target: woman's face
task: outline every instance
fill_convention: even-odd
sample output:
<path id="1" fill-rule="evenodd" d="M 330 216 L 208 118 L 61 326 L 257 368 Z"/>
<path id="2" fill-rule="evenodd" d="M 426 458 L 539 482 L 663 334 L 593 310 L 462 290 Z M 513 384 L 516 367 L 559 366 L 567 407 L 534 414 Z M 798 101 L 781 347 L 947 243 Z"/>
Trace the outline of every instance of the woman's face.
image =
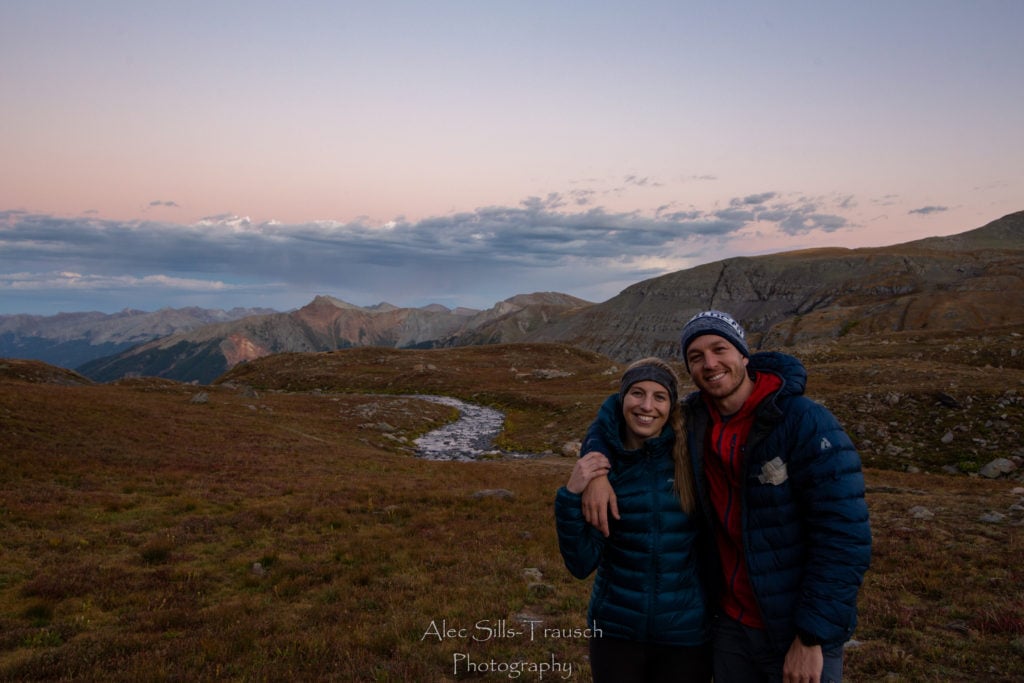
<path id="1" fill-rule="evenodd" d="M 664 386 L 654 381 L 644 380 L 633 384 L 629 387 L 623 399 L 623 414 L 627 430 L 625 446 L 630 449 L 638 448 L 645 440 L 659 435 L 666 424 L 672 408 L 670 394 Z"/>

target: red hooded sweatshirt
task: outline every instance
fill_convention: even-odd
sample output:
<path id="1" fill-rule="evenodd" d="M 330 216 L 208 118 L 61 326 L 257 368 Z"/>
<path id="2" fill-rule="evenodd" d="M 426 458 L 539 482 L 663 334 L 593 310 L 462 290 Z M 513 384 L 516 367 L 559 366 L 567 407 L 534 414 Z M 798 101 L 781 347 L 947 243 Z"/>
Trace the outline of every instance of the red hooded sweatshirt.
<path id="1" fill-rule="evenodd" d="M 705 397 L 711 417 L 711 426 L 705 451 L 705 467 L 711 499 L 716 515 L 716 540 L 724 576 L 724 593 L 721 597 L 721 605 L 725 614 L 747 626 L 758 628 L 764 628 L 748 573 L 743 547 L 743 515 L 741 509 L 745 446 L 753 424 L 755 409 L 764 398 L 782 386 L 782 379 L 773 374 L 760 373 L 755 376 L 753 391 L 739 411 L 729 416 L 722 416 L 714 405 Z"/>

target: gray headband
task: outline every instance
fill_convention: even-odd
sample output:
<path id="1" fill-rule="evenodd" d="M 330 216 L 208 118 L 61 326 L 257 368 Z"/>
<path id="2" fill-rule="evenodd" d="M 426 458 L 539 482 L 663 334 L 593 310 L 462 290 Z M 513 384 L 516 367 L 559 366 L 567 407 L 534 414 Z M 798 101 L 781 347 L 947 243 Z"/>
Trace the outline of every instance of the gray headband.
<path id="1" fill-rule="evenodd" d="M 670 372 L 656 365 L 641 365 L 627 370 L 623 375 L 620 385 L 620 398 L 624 398 L 630 386 L 640 381 L 654 381 L 667 389 L 670 395 L 671 406 L 675 406 L 678 397 L 675 378 Z"/>

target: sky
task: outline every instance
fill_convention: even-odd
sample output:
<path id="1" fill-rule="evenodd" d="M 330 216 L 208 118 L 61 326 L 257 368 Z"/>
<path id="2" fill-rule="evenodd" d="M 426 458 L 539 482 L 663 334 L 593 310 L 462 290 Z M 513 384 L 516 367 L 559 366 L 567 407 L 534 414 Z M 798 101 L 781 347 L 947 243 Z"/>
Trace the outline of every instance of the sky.
<path id="1" fill-rule="evenodd" d="M 545 0 L 313 1 L 0 0 L 0 314 L 246 307 L 292 310 L 326 294 L 354 304 L 486 308 L 517 294 L 554 290 L 601 303 L 635 282 L 717 260 L 823 246 L 871 247 L 967 231 L 1024 208 L 1024 3 L 1019 0 L 607 1 Z"/>

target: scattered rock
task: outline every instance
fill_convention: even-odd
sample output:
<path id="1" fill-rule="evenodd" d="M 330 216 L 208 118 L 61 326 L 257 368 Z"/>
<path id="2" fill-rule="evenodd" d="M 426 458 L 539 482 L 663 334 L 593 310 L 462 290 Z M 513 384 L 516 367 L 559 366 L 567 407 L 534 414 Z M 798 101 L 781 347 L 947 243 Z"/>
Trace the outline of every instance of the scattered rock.
<path id="1" fill-rule="evenodd" d="M 573 373 L 556 369 L 549 368 L 547 369 L 534 369 L 531 374 L 534 378 L 541 379 L 552 379 L 568 377 L 572 376 Z"/>
<path id="2" fill-rule="evenodd" d="M 206 392 L 199 392 L 192 396 L 189 403 L 196 404 L 205 404 L 209 402 L 209 394 Z"/>
<path id="3" fill-rule="evenodd" d="M 561 454 L 566 457 L 577 457 L 583 444 L 579 441 L 568 441 L 561 446 Z"/>
<path id="4" fill-rule="evenodd" d="M 527 612 L 521 612 L 513 615 L 513 619 L 522 624 L 539 623 L 543 621 L 544 617 Z"/>
<path id="5" fill-rule="evenodd" d="M 1012 461 L 1006 458 L 998 458 L 983 466 L 979 472 L 980 475 L 990 479 L 995 479 L 1013 472 L 1018 469 L 1017 465 Z"/>
<path id="6" fill-rule="evenodd" d="M 991 512 L 983 514 L 979 517 L 979 521 L 986 523 L 1000 523 L 1006 520 L 1006 515 L 996 512 Z"/>
<path id="7" fill-rule="evenodd" d="M 472 497 L 476 499 L 489 498 L 499 498 L 507 500 L 514 499 L 515 495 L 512 491 L 505 489 L 486 489 L 475 492 Z"/>
<path id="8" fill-rule="evenodd" d="M 952 431 L 947 431 L 940 439 L 941 443 L 946 444 L 950 444 L 954 439 L 954 435 Z"/>
<path id="9" fill-rule="evenodd" d="M 957 620 L 949 623 L 943 627 L 947 629 L 964 635 L 969 635 L 969 628 L 966 622 L 961 620 Z"/>
<path id="10" fill-rule="evenodd" d="M 930 510 L 923 506 L 913 506 L 909 511 L 913 518 L 918 519 L 930 519 L 934 517 L 934 513 L 930 511 Z"/>

